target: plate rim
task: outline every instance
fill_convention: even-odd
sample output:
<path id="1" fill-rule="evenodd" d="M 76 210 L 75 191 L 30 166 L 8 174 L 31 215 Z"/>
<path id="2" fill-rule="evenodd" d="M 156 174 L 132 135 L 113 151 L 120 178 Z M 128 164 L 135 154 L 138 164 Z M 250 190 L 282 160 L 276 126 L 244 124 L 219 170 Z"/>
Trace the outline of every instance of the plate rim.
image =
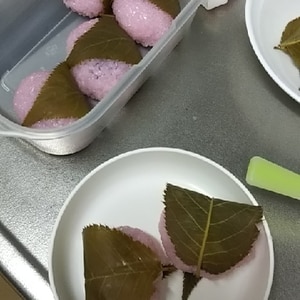
<path id="1" fill-rule="evenodd" d="M 258 205 L 258 203 L 254 197 L 243 183 L 234 175 L 228 170 L 218 163 L 209 158 L 191 151 L 179 148 L 165 147 L 148 147 L 144 148 L 139 148 L 122 153 L 110 158 L 100 164 L 84 176 L 76 185 L 69 194 L 63 204 L 58 214 L 52 229 L 48 250 L 48 277 L 51 289 L 55 299 L 59 299 L 54 281 L 54 278 L 52 270 L 53 260 L 53 252 L 55 241 L 56 233 L 59 227 L 60 222 L 66 209 L 74 196 L 82 186 L 100 170 L 111 164 L 129 156 L 131 156 L 142 153 L 153 152 L 165 152 L 174 153 L 191 156 L 212 165 L 224 173 L 240 187 L 254 205 Z M 268 300 L 272 287 L 274 275 L 274 250 L 273 241 L 269 226 L 263 214 L 263 219 L 261 223 L 265 231 L 266 236 L 266 240 L 268 247 L 270 259 L 269 260 L 269 276 L 263 300 Z"/>
<path id="2" fill-rule="evenodd" d="M 257 3 L 257 1 L 255 0 L 246 0 L 245 5 L 245 22 L 248 36 L 253 50 L 260 63 L 263 67 L 267 73 L 282 90 L 297 102 L 300 103 L 300 96 L 291 89 L 286 85 L 283 82 L 276 74 L 266 60 L 262 54 L 258 46 L 257 40 L 254 33 L 253 28 L 251 17 L 252 16 L 251 11 L 251 10 L 253 3 Z"/>

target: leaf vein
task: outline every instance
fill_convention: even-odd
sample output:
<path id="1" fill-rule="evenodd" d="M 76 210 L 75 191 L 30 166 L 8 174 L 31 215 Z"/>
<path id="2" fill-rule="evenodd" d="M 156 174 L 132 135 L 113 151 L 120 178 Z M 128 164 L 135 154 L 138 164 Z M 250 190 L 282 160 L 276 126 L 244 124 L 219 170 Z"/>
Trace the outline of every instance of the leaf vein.
<path id="1" fill-rule="evenodd" d="M 195 225 L 195 226 L 199 228 L 201 232 L 204 232 L 204 230 L 191 214 L 189 212 L 184 205 L 183 206 L 181 202 L 176 196 L 175 194 L 174 199 L 175 197 L 176 202 L 188 216 L 193 222 Z M 201 207 L 198 208 L 203 209 L 201 210 L 206 211 Z M 198 206 L 196 202 L 195 204 Z M 178 223 L 180 223 L 179 221 Z"/>
<path id="2" fill-rule="evenodd" d="M 252 225 L 253 225 L 253 221 L 255 218 L 255 216 L 253 216 L 246 225 L 239 230 L 240 231 L 235 232 L 232 234 L 227 236 L 222 239 L 215 241 L 208 241 L 207 244 L 214 244 L 218 243 L 218 244 L 225 241 L 230 239 L 231 238 L 236 236 L 237 235 L 241 234 L 241 233 L 246 231 L 246 229 Z"/>
<path id="3" fill-rule="evenodd" d="M 246 208 L 242 208 L 244 209 L 238 211 L 226 218 L 217 222 L 213 222 L 212 221 L 211 226 L 213 226 L 225 223 L 231 219 L 247 210 L 249 208 L 244 207 Z"/>

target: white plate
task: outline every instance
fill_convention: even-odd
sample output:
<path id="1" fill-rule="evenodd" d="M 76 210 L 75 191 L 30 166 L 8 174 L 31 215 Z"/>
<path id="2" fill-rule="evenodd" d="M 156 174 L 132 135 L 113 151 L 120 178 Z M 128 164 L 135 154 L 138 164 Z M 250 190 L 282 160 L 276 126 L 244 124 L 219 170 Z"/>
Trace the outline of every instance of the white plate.
<path id="1" fill-rule="evenodd" d="M 167 182 L 208 194 L 208 195 L 245 203 L 258 204 L 249 192 L 233 175 L 217 164 L 208 159 L 196 154 L 182 150 L 166 148 L 147 148 L 126 153 L 116 157 L 102 164 L 89 174 L 78 184 L 65 203 L 60 213 L 54 228 L 50 246 L 49 265 L 50 284 L 56 298 L 62 300 L 84 300 L 84 292 L 82 230 L 84 226 L 92 223 L 105 224 L 109 226 L 128 225 L 141 228 L 159 238 L 158 223 L 161 212 L 163 208 L 162 199 L 163 191 Z M 274 258 L 272 240 L 267 223 L 264 220 L 260 226 L 261 231 L 258 239 L 248 260 L 238 268 L 214 281 L 202 280 L 192 294 L 190 300 L 200 299 L 211 300 L 227 299 L 234 300 L 264 300 L 268 299 L 273 277 Z M 179 299 L 182 286 L 177 275 L 170 282 L 166 299 L 171 300 Z"/>
<path id="2" fill-rule="evenodd" d="M 250 41 L 255 52 L 259 60 L 265 69 L 277 84 L 288 94 L 298 102 L 300 103 L 300 93 L 299 89 L 300 85 L 300 78 L 299 71 L 293 63 L 289 56 L 279 50 L 275 50 L 274 47 L 278 45 L 283 31 L 288 22 L 295 18 L 300 16 L 300 0 L 291 0 L 287 1 L 283 0 L 246 0 L 245 15 L 246 24 Z"/>

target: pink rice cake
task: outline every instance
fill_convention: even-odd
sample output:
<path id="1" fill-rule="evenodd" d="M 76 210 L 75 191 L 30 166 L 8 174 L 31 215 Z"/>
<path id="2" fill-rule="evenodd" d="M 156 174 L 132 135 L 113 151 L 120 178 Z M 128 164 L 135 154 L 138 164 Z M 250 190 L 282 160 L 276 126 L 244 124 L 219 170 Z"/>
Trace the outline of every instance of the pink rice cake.
<path id="1" fill-rule="evenodd" d="M 98 21 L 100 19 L 96 18 L 84 22 L 72 30 L 67 39 L 66 45 L 66 49 L 67 55 L 69 55 L 74 46 L 76 41 L 84 34 L 90 30 Z"/>
<path id="2" fill-rule="evenodd" d="M 13 101 L 14 110 L 20 123 L 23 123 L 28 113 L 32 107 L 37 97 L 40 92 L 43 85 L 44 85 L 50 74 L 50 72 L 46 71 L 40 71 L 32 74 L 23 79 L 17 89 L 14 96 Z M 39 121 L 32 125 L 32 128 L 46 129 L 59 127 L 68 125 L 74 122 L 76 120 L 73 118 L 64 118 L 60 119 L 53 119 L 43 120 Z"/>
<path id="3" fill-rule="evenodd" d="M 64 4 L 73 11 L 83 16 L 86 16 L 92 18 L 97 16 L 102 13 L 103 13 L 104 9 L 103 1 L 99 0 L 63 0 Z"/>
<path id="4" fill-rule="evenodd" d="M 91 59 L 82 62 L 71 69 L 71 71 L 78 85 L 80 90 L 86 95 L 92 99 L 100 101 L 118 82 L 126 72 L 130 69 L 132 65 L 121 61 L 115 61 L 107 59 Z M 77 40 L 97 23 L 99 19 L 93 19 L 82 23 L 71 32 L 67 40 L 66 50 L 68 54 L 71 52 Z"/>
<path id="5" fill-rule="evenodd" d="M 146 47 L 154 45 L 167 31 L 170 27 L 172 23 L 173 19 L 171 16 L 149 1 L 147 0 L 114 0 L 112 6 L 114 15 L 115 15 L 118 22 L 123 29 L 138 43 Z"/>
<path id="6" fill-rule="evenodd" d="M 71 71 L 81 91 L 86 95 L 92 98 L 100 101 L 118 82 L 123 76 L 131 67 L 131 65 L 124 62 L 104 59 L 90 59 L 92 60 L 87 60 L 73 67 Z"/>

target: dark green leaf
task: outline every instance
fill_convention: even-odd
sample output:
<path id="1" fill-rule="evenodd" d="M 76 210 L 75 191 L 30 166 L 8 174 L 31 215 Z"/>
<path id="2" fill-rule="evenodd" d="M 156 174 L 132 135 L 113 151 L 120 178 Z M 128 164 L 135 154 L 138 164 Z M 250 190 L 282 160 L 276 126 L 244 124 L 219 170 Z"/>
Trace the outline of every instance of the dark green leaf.
<path id="1" fill-rule="evenodd" d="M 67 60 L 70 67 L 72 67 L 80 63 L 85 60 L 92 59 L 108 59 L 116 61 L 122 61 L 129 64 L 137 64 L 142 58 L 142 57 L 137 46 L 130 36 L 120 27 L 116 21 L 114 16 L 107 15 L 103 15 L 95 25 L 87 32 L 78 39 L 73 48 Z"/>
<path id="2" fill-rule="evenodd" d="M 158 7 L 162 10 L 168 13 L 173 19 L 179 14 L 180 10 L 180 4 L 178 0 L 151 0 L 149 1 Z"/>
<path id="3" fill-rule="evenodd" d="M 254 242 L 257 238 L 259 231 L 256 225 L 262 218 L 262 207 L 211 198 L 202 194 L 175 186 L 168 184 L 165 193 L 165 201 L 166 229 L 175 247 L 177 256 L 186 264 L 190 266 L 195 266 L 196 271 L 195 274 L 199 278 L 201 269 L 212 274 L 218 274 L 224 272 L 234 266 L 246 256 L 251 249 Z"/>
<path id="4" fill-rule="evenodd" d="M 193 290 L 197 285 L 198 283 L 201 279 L 201 277 L 199 278 L 194 275 L 195 274 L 189 273 L 184 272 L 183 288 L 182 299 L 183 300 L 187 300 Z"/>
<path id="5" fill-rule="evenodd" d="M 281 38 L 280 44 L 276 47 L 275 48 L 283 51 L 290 56 L 294 63 L 299 69 L 300 67 L 300 17 L 294 19 L 288 23 L 283 32 Z"/>
<path id="6" fill-rule="evenodd" d="M 100 225 L 94 225 L 84 228 L 83 233 L 84 257 L 85 291 L 87 300 L 103 300 L 114 299 L 125 300 L 129 299 L 133 300 L 150 299 L 154 291 L 154 287 L 153 283 L 162 273 L 162 267 L 159 259 L 152 250 L 141 243 L 137 241 L 133 241 L 133 239 L 119 230 L 113 229 Z"/>
<path id="7" fill-rule="evenodd" d="M 80 118 L 86 114 L 90 109 L 88 104 L 84 96 L 80 91 L 66 63 L 63 62 L 54 69 L 45 83 L 31 109 L 28 113 L 23 123 L 24 126 L 31 126 L 40 120 L 44 120 L 60 118 Z"/>

